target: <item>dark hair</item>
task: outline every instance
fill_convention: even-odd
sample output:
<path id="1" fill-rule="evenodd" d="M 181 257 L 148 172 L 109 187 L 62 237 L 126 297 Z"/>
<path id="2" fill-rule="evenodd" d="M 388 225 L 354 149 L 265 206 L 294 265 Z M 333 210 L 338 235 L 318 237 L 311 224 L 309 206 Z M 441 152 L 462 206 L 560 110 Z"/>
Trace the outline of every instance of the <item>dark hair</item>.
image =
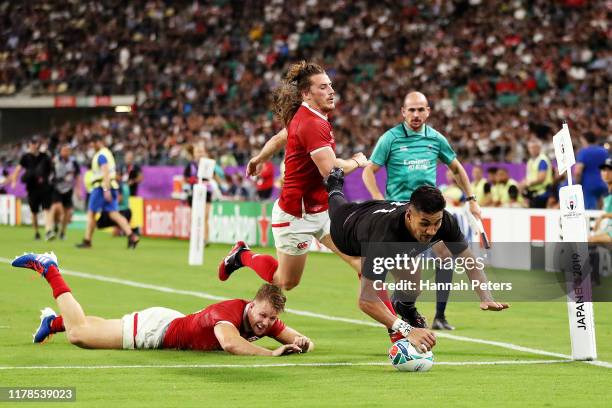
<path id="1" fill-rule="evenodd" d="M 497 172 L 498 168 L 493 166 L 494 167 L 489 167 L 487 170 L 487 172 L 488 174 L 495 173 Z"/>
<path id="2" fill-rule="evenodd" d="M 280 288 L 274 285 L 266 283 L 267 284 L 263 284 L 256 294 L 254 300 L 266 301 L 270 303 L 276 312 L 280 313 L 284 311 L 286 300 L 285 296 Z"/>
<path id="3" fill-rule="evenodd" d="M 91 139 L 93 142 L 102 141 L 103 139 L 102 135 L 98 133 L 93 133 Z"/>
<path id="4" fill-rule="evenodd" d="M 433 214 L 443 210 L 445 208 L 446 202 L 440 190 L 435 187 L 424 185 L 419 187 L 411 194 L 410 205 L 419 211 L 428 214 Z"/>
<path id="5" fill-rule="evenodd" d="M 284 126 L 288 125 L 302 103 L 302 92 L 307 91 L 311 84 L 310 77 L 314 75 L 325 73 L 322 67 L 314 63 L 309 63 L 303 60 L 290 66 L 288 71 L 283 80 L 281 85 L 274 93 L 274 110 Z"/>
<path id="6" fill-rule="evenodd" d="M 508 194 L 511 199 L 517 199 L 519 192 L 519 191 L 517 187 L 518 186 L 512 185 L 508 188 Z"/>
<path id="7" fill-rule="evenodd" d="M 589 131 L 584 134 L 585 140 L 586 138 L 587 143 L 592 144 L 596 143 L 597 139 L 597 137 L 593 132 Z"/>

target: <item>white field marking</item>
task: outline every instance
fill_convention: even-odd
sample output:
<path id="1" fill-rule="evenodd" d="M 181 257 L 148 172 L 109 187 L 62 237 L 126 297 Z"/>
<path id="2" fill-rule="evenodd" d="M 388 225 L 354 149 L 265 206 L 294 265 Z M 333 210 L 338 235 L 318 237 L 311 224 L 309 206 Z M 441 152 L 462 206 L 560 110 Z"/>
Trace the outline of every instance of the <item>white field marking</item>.
<path id="1" fill-rule="evenodd" d="M 8 329 L 11 327 L 9 326 L 0 326 L 0 329 Z"/>
<path id="2" fill-rule="evenodd" d="M 294 367 L 333 367 L 356 366 L 391 366 L 388 362 L 331 362 L 327 363 L 282 363 L 260 364 L 187 364 L 165 365 L 91 365 L 84 366 L 82 365 L 66 366 L 0 366 L 0 370 L 23 370 L 46 369 L 140 369 L 152 368 L 155 369 L 170 369 L 174 368 L 179 369 L 192 368 L 196 369 L 213 368 L 271 368 Z M 501 360 L 499 361 L 450 362 L 435 362 L 435 365 L 461 366 L 472 365 L 517 365 L 540 364 L 573 363 L 569 360 Z"/>
<path id="3" fill-rule="evenodd" d="M 230 298 L 213 295 L 203 292 L 183 290 L 160 286 L 100 275 L 62 269 L 62 274 L 72 276 L 112 283 L 139 288 L 153 290 L 161 292 L 191 296 L 205 299 L 221 301 Z M 437 331 L 436 336 L 453 340 L 483 344 L 505 348 L 511 350 L 566 359 L 571 361 L 571 356 L 569 355 L 516 345 L 511 343 L 501 342 L 461 336 L 438 332 Z M 373 327 L 383 327 L 377 322 L 331 316 L 317 313 L 292 309 L 286 309 L 287 313 L 326 320 Z M 586 363 L 608 368 L 612 368 L 612 363 L 601 361 L 584 361 Z M 0 257 L 0 262 L 11 263 L 9 259 Z"/>

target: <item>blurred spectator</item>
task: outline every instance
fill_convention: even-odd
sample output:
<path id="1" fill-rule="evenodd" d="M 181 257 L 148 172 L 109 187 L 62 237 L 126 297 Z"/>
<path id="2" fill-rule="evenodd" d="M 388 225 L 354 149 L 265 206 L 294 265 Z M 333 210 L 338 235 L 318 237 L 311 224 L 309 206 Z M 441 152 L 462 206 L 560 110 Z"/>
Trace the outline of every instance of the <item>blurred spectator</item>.
<path id="1" fill-rule="evenodd" d="M 597 144 L 597 139 L 594 133 L 590 132 L 586 132 L 582 140 L 584 147 L 578 151 L 576 158 L 576 164 L 574 168 L 574 172 L 575 182 L 582 185 L 584 196 L 585 209 L 599 209 L 598 202 L 607 191 L 607 186 L 602 179 L 600 170 L 599 169 L 608 157 L 609 153 L 605 148 Z"/>
<path id="2" fill-rule="evenodd" d="M 512 208 L 527 208 L 527 204 L 522 200 L 518 200 L 520 199 L 519 192 L 519 188 L 515 185 L 510 185 L 508 188 L 508 202 L 505 206 L 505 207 Z"/>
<path id="3" fill-rule="evenodd" d="M 53 162 L 54 169 L 52 199 L 51 215 L 54 225 L 54 233 L 59 235 L 59 239 L 65 239 L 66 228 L 71 220 L 73 208 L 73 196 L 75 186 L 80 186 L 79 182 L 80 168 L 72 156 L 72 151 L 70 146 L 65 144 L 60 149 L 59 154 L 54 157 Z"/>
<path id="4" fill-rule="evenodd" d="M 9 174 L 7 169 L 3 167 L 1 172 L 0 173 L 0 194 L 7 194 L 7 192 L 6 188 L 9 184 L 10 183 Z"/>
<path id="5" fill-rule="evenodd" d="M 492 193 L 494 198 L 494 202 L 495 206 L 500 207 L 507 207 L 511 201 L 510 199 L 509 190 L 512 185 L 518 190 L 518 185 L 517 181 L 509 177 L 508 172 L 506 168 L 501 167 L 497 169 L 496 178 L 496 183 L 492 189 Z M 517 199 L 520 203 L 523 201 L 522 197 L 518 195 Z"/>
<path id="6" fill-rule="evenodd" d="M 130 196 L 138 196 L 138 186 L 143 180 L 143 175 L 141 167 L 136 163 L 134 161 L 134 154 L 131 150 L 125 151 L 124 161 L 124 165 L 119 168 L 119 172 L 121 175 L 120 181 L 127 184 L 129 190 Z"/>
<path id="7" fill-rule="evenodd" d="M 231 184 L 228 189 L 227 194 L 231 200 L 238 201 L 247 201 L 250 197 L 249 189 L 247 187 L 244 179 L 240 173 L 236 173 L 231 176 Z"/>
<path id="8" fill-rule="evenodd" d="M 449 168 L 446 172 L 446 184 L 439 185 L 439 188 L 447 202 L 448 205 L 453 206 L 460 206 L 464 194 L 457 184 L 452 172 Z"/>
<path id="9" fill-rule="evenodd" d="M 263 164 L 263 168 L 260 174 L 256 178 L 255 185 L 258 199 L 263 201 L 264 200 L 268 200 L 271 198 L 274 187 L 274 166 L 272 161 L 268 161 Z"/>
<path id="10" fill-rule="evenodd" d="M 492 204 L 491 191 L 491 187 L 489 182 L 483 176 L 483 168 L 479 165 L 473 165 L 471 174 L 472 178 L 472 188 L 476 196 L 477 202 L 481 207 L 485 206 L 489 206 Z"/>
<path id="11" fill-rule="evenodd" d="M 603 207 L 604 213 L 598 218 L 594 227 L 594 234 L 589 238 L 589 242 L 594 243 L 612 243 L 612 157 L 610 157 L 600 166 L 601 176 L 602 178 L 607 185 L 608 190 L 608 194 L 605 198 Z"/>
<path id="12" fill-rule="evenodd" d="M 592 132 L 602 141 L 609 136 L 609 120 L 612 110 L 608 94 L 611 53 L 609 46 L 609 5 L 605 2 L 554 2 L 543 0 L 392 2 L 326 2 L 314 0 L 291 2 L 188 2 L 100 2 L 90 8 L 78 2 L 43 1 L 2 3 L 3 29 L 0 35 L 0 94 L 139 95 L 137 109 L 130 115 L 110 115 L 86 122 L 58 127 L 49 131 L 62 143 L 71 141 L 80 164 L 86 163 L 91 134 L 102 133 L 115 154 L 131 150 L 140 164 L 183 164 L 181 145 L 201 141 L 225 163 L 245 164 L 250 149 L 261 146 L 280 126 L 273 121 L 268 99 L 290 62 L 304 58 L 321 61 L 327 68 L 339 97 L 333 121 L 338 154 L 344 155 L 374 147 L 375 137 L 398 122 L 399 114 L 392 104 L 410 89 L 419 89 L 436 102 L 430 125 L 448 136 L 461 162 L 485 161 L 520 162 L 525 159 L 525 135 L 532 131 L 541 139 L 549 138 L 564 120 L 579 133 Z M 21 145 L 0 149 L 2 157 L 19 157 Z"/>
<path id="13" fill-rule="evenodd" d="M 52 190 L 51 181 L 51 177 L 53 173 L 53 167 L 51 159 L 46 153 L 42 151 L 41 143 L 38 137 L 32 137 L 29 142 L 29 150 L 20 159 L 11 176 L 11 187 L 14 188 L 18 177 L 22 169 L 25 170 L 21 180 L 25 185 L 30 209 L 32 217 L 32 225 L 35 231 L 35 239 L 39 241 L 40 237 L 38 229 L 38 214 L 42 208 L 44 217 L 46 236 L 46 240 L 51 240 L 55 238 L 50 211 Z"/>
<path id="14" fill-rule="evenodd" d="M 553 172 L 551 162 L 546 155 L 541 152 L 542 148 L 542 144 L 540 140 L 533 138 L 528 141 L 528 149 L 530 157 L 527 163 L 527 172 L 525 180 L 521 181 L 520 188 L 521 192 L 529 201 L 529 207 L 534 208 L 546 208 L 546 204 L 548 199 L 549 189 L 553 181 Z"/>

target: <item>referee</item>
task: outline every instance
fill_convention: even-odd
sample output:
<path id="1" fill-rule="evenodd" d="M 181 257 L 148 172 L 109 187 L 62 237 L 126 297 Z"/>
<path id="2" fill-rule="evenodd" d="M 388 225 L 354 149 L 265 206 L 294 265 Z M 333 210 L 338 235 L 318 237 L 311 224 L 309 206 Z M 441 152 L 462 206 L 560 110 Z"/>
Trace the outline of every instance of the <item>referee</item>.
<path id="1" fill-rule="evenodd" d="M 405 97 L 401 111 L 404 121 L 383 134 L 376 144 L 368 165 L 362 173 L 363 181 L 374 200 L 409 201 L 416 188 L 422 185 L 436 186 L 436 168 L 438 159 L 448 166 L 470 206 L 470 210 L 478 220 L 482 216 L 467 174 L 447 140 L 442 134 L 425 123 L 431 112 L 426 96 L 419 92 L 410 92 Z M 425 319 L 420 315 L 413 302 L 394 301 L 393 306 L 398 313 L 409 321 L 412 326 L 427 327 Z M 433 329 L 453 330 L 455 328 L 446 321 L 445 312 L 449 291 L 439 291 L 435 317 L 432 325 Z M 386 196 L 382 195 L 376 183 L 375 174 L 382 166 L 387 168 Z M 437 269 L 436 278 L 437 282 L 451 282 L 453 270 Z"/>
<path id="2" fill-rule="evenodd" d="M 424 185 L 417 188 L 411 196 L 410 202 L 405 203 L 374 200 L 360 203 L 348 203 L 342 191 L 344 175 L 341 169 L 334 168 L 325 182 L 329 195 L 330 232 L 332 240 L 339 250 L 350 256 L 366 256 L 362 249 L 366 244 L 402 242 L 421 244 L 424 249 L 443 242 L 452 255 L 467 259 L 474 257 L 455 219 L 448 211 L 444 210 L 446 202 L 440 191 L 435 187 Z M 414 327 L 409 323 L 395 317 L 378 298 L 374 282 L 382 277 L 376 275 L 365 266 L 362 270 L 361 288 L 359 304 L 361 310 L 390 329 L 408 338 L 415 347 L 431 349 L 435 342 L 435 336 L 426 329 Z M 481 310 L 498 311 L 508 308 L 508 304 L 496 302 L 489 291 L 478 286 L 475 290 L 481 301 L 480 306 Z M 473 263 L 466 260 L 466 265 L 470 264 L 475 266 L 466 270 L 469 279 L 487 283 L 486 274 Z M 446 251 L 444 245 L 440 245 L 442 250 Z M 364 265 L 368 265 L 366 257 Z M 412 337 L 418 337 L 417 341 Z"/>

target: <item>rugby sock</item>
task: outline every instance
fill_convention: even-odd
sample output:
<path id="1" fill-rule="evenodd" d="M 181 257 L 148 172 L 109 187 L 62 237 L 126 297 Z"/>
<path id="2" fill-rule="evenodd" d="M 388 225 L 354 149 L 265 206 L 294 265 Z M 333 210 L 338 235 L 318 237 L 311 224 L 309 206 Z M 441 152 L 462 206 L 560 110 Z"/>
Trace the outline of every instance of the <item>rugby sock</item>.
<path id="1" fill-rule="evenodd" d="M 388 296 L 388 294 L 386 290 L 378 290 L 377 293 L 378 298 L 382 301 L 392 314 L 395 315 L 396 313 L 392 304 Z"/>
<path id="2" fill-rule="evenodd" d="M 264 280 L 269 283 L 272 283 L 273 277 L 278 267 L 278 261 L 270 255 L 264 254 L 256 254 L 249 250 L 245 250 L 240 252 L 240 260 L 243 265 L 252 269 Z"/>
<path id="3" fill-rule="evenodd" d="M 64 318 L 60 315 L 59 315 L 52 321 L 50 325 L 51 333 L 53 333 L 64 332 L 65 330 L 63 319 Z"/>
<path id="4" fill-rule="evenodd" d="M 53 292 L 53 297 L 56 298 L 62 294 L 67 292 L 71 292 L 71 290 L 65 282 L 61 274 L 55 265 L 51 265 L 48 269 L 48 271 L 45 276 L 45 278 L 51 287 Z"/>

